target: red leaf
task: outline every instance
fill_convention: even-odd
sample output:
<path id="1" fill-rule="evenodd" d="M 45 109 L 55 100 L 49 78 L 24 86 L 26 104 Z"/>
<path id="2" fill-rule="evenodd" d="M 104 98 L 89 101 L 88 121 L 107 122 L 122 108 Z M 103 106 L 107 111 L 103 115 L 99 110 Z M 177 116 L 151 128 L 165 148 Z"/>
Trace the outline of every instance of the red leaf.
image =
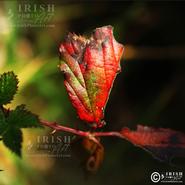
<path id="1" fill-rule="evenodd" d="M 80 119 L 85 121 L 89 123 L 94 127 L 100 127 L 104 125 L 104 121 L 102 121 L 104 117 L 104 109 L 109 96 L 112 85 L 117 73 L 120 71 L 120 60 L 123 50 L 123 46 L 115 41 L 113 34 L 112 27 L 110 26 L 104 26 L 106 27 L 97 28 L 89 39 L 69 33 L 60 47 L 60 52 L 62 59 L 60 66 L 61 71 L 64 73 L 65 79 L 64 83 L 68 93 L 71 101 L 73 105 L 76 109 Z"/>
<path id="2" fill-rule="evenodd" d="M 127 128 L 123 128 L 123 130 L 119 133 L 121 133 L 123 137 L 132 143 L 152 153 L 154 157 L 164 161 L 168 161 L 172 159 L 170 158 L 177 157 L 185 157 L 185 134 L 178 131 L 175 131 L 171 129 L 159 128 L 153 128 L 145 126 L 138 125 L 136 131 L 131 131 L 131 130 Z"/>

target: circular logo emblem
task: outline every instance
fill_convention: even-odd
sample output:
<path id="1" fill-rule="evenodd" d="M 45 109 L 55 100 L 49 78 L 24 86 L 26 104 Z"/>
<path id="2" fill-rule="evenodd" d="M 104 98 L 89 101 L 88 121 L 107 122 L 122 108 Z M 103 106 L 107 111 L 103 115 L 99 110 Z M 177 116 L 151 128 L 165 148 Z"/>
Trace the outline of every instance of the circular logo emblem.
<path id="1" fill-rule="evenodd" d="M 157 172 L 153 172 L 151 175 L 151 181 L 155 183 L 159 182 L 160 180 L 160 174 Z"/>

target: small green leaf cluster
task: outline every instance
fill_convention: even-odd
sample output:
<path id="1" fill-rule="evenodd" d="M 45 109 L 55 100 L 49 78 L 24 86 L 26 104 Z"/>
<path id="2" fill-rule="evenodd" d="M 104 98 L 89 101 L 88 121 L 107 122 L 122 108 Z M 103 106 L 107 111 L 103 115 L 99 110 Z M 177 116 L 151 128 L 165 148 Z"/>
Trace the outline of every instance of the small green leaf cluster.
<path id="1" fill-rule="evenodd" d="M 4 106 L 12 101 L 17 91 L 18 87 L 18 80 L 16 75 L 12 72 L 6 72 L 8 73 L 3 73 L 0 77 L 0 138 L 3 142 L 5 145 L 7 147 L 13 152 L 19 156 L 21 156 L 21 150 L 23 138 L 21 129 L 23 128 L 36 127 L 41 127 L 38 116 L 32 113 L 26 109 L 25 105 L 21 105 L 17 106 L 14 110 L 6 109 Z"/>

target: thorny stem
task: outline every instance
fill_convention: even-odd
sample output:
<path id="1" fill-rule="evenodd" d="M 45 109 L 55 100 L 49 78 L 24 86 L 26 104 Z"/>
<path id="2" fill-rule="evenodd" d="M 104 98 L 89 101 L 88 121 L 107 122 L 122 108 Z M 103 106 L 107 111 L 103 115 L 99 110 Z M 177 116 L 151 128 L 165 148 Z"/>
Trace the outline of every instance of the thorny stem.
<path id="1" fill-rule="evenodd" d="M 43 120 L 40 120 L 40 123 L 45 126 L 49 127 L 56 131 L 62 131 L 71 133 L 77 135 L 87 137 L 89 136 L 89 132 L 88 132 L 77 130 L 73 128 L 68 127 L 60 125 L 55 122 L 51 122 Z"/>
<path id="2" fill-rule="evenodd" d="M 97 143 L 99 143 L 96 138 L 96 137 L 109 136 L 113 136 L 121 138 L 125 137 L 121 134 L 122 133 L 111 131 L 113 132 L 92 132 L 77 130 L 73 128 L 68 127 L 60 125 L 55 122 L 51 122 L 43 120 L 40 120 L 40 123 L 44 126 L 50 127 L 51 128 L 55 131 L 62 131 L 71 133 L 79 136 L 86 137 L 87 137 L 92 140 L 96 142 Z"/>

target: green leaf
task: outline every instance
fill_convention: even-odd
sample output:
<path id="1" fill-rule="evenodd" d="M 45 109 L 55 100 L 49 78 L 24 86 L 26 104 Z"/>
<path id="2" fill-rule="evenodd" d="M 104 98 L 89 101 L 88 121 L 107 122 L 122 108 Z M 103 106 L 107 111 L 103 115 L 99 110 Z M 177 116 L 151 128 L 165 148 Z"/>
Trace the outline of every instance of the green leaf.
<path id="1" fill-rule="evenodd" d="M 22 131 L 20 129 L 14 128 L 10 128 L 7 130 L 8 131 L 4 133 L 3 138 L 3 142 L 5 145 L 6 146 L 13 152 L 17 154 L 17 155 L 21 157 L 21 150 L 23 138 L 22 137 Z"/>
<path id="2" fill-rule="evenodd" d="M 8 73 L 3 73 L 0 77 L 0 105 L 6 104 L 10 102 L 13 98 L 16 93 L 18 86 L 18 80 L 16 75 L 12 72 L 6 72 Z"/>
<path id="3" fill-rule="evenodd" d="M 6 119 L 2 110 L 1 108 L 0 110 L 0 135 L 2 135 L 2 133 L 6 130 L 7 126 L 7 124 Z"/>
<path id="4" fill-rule="evenodd" d="M 25 105 L 19 105 L 21 106 L 17 106 L 15 110 L 10 111 L 9 115 L 7 119 L 8 124 L 10 124 L 12 126 L 19 128 L 37 127 L 42 127 L 39 120 L 38 116 L 32 113 L 25 108 Z"/>

